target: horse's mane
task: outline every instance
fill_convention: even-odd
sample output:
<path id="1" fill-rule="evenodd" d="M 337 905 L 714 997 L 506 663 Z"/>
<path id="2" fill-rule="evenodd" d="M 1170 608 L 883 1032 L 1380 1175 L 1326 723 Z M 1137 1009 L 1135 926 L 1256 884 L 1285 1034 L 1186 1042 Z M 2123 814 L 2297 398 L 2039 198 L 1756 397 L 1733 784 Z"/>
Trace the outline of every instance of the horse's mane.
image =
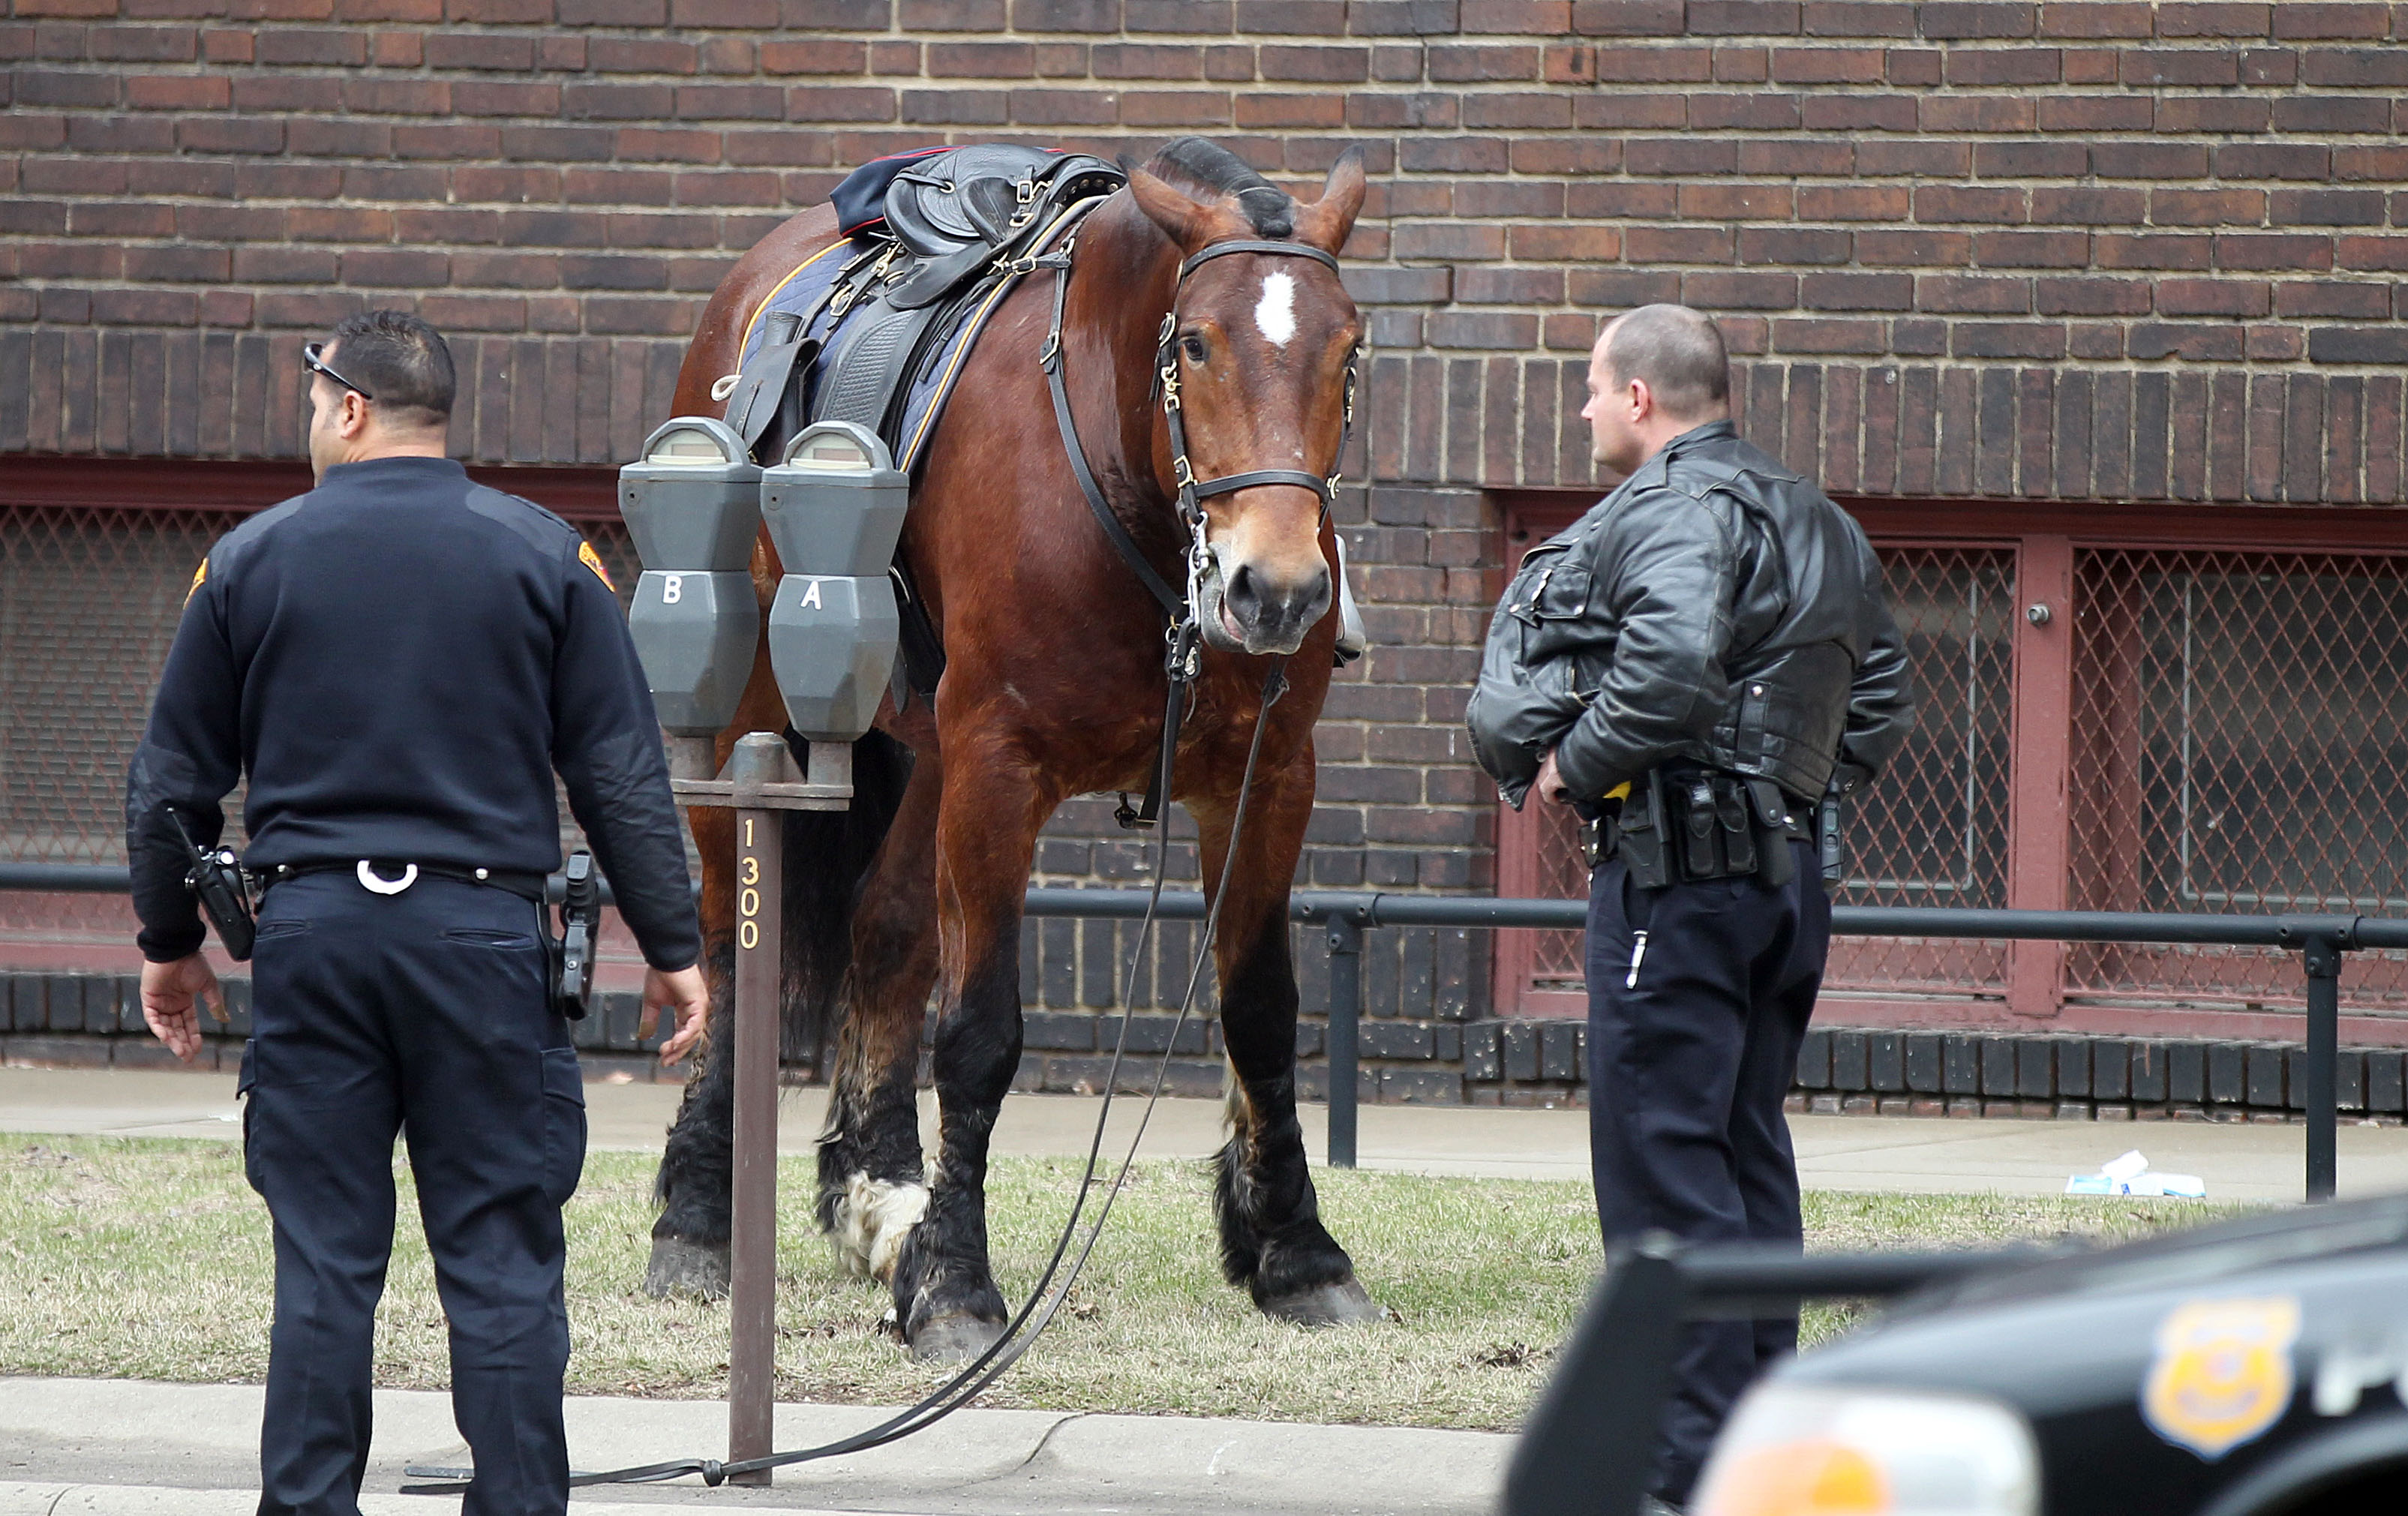
<path id="1" fill-rule="evenodd" d="M 1193 191 L 1235 196 L 1256 234 L 1268 237 L 1293 235 L 1295 201 L 1227 149 L 1204 137 L 1188 136 L 1175 139 L 1159 150 L 1145 165 L 1151 173 Z"/>

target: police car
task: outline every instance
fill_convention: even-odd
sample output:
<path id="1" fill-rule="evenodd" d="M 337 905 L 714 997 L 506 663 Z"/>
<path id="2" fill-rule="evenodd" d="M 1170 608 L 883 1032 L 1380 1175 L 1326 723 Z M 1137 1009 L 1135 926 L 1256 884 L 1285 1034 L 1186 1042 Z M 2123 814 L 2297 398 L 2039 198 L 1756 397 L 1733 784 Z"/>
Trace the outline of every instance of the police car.
<path id="1" fill-rule="evenodd" d="M 1785 1364 L 1748 1393 L 1723 1432 L 1690 1508 L 1693 1516 L 2323 1516 L 2408 1508 L 2408 1195 L 2258 1216 L 2170 1237 L 1981 1275 L 1913 1296 L 1877 1323 Z"/>

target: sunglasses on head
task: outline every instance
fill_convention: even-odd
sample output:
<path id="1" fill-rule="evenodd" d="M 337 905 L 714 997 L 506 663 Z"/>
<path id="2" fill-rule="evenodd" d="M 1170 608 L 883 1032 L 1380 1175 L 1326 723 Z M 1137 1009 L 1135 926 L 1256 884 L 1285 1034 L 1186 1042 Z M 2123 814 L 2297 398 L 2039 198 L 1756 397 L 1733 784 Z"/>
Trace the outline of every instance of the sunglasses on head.
<path id="1" fill-rule="evenodd" d="M 359 394 L 364 401 L 374 401 L 372 393 L 347 379 L 324 363 L 322 356 L 325 344 L 319 342 L 308 342 L 303 347 L 303 361 L 306 369 L 327 378 L 341 387 Z"/>

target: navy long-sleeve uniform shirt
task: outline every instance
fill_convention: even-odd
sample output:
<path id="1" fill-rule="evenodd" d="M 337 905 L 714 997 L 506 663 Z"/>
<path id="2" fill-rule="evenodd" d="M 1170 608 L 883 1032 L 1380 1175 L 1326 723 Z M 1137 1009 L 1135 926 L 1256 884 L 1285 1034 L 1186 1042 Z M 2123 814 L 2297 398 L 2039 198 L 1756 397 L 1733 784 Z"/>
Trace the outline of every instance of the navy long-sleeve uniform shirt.
<path id="1" fill-rule="evenodd" d="M 168 962 L 199 949 L 205 933 L 182 880 L 188 859 L 165 808 L 174 807 L 197 843 L 214 843 L 222 828 L 221 800 L 246 773 L 251 868 L 369 859 L 542 874 L 561 865 L 555 769 L 648 964 L 680 969 L 698 958 L 700 933 L 652 700 L 618 602 L 579 533 L 538 506 L 474 483 L 453 460 L 399 456 L 329 467 L 318 488 L 251 519 L 214 546 L 194 579 L 145 736 L 128 773 L 127 822 L 134 893 L 146 958 Z"/>

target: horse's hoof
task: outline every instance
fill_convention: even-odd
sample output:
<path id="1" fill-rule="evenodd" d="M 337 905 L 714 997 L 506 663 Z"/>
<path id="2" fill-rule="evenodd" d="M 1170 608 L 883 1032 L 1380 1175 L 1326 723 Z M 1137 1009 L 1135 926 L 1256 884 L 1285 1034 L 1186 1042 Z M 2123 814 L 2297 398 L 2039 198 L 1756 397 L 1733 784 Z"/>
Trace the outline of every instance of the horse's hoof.
<path id="1" fill-rule="evenodd" d="M 1259 1301 L 1260 1308 L 1268 1316 L 1307 1326 L 1357 1325 L 1392 1320 L 1394 1313 L 1372 1299 L 1361 1284 L 1351 1276 L 1343 1280 Z"/>
<path id="2" fill-rule="evenodd" d="M 728 1247 L 691 1243 L 675 1237 L 656 1237 L 644 1283 L 645 1293 L 657 1299 L 682 1293 L 711 1298 L 725 1296 L 729 1291 L 730 1259 Z"/>
<path id="3" fill-rule="evenodd" d="M 978 1358 L 1004 1336 L 1005 1324 L 961 1314 L 936 1317 L 923 1323 L 910 1340 L 910 1349 L 915 1361 L 925 1364 L 964 1363 Z"/>

